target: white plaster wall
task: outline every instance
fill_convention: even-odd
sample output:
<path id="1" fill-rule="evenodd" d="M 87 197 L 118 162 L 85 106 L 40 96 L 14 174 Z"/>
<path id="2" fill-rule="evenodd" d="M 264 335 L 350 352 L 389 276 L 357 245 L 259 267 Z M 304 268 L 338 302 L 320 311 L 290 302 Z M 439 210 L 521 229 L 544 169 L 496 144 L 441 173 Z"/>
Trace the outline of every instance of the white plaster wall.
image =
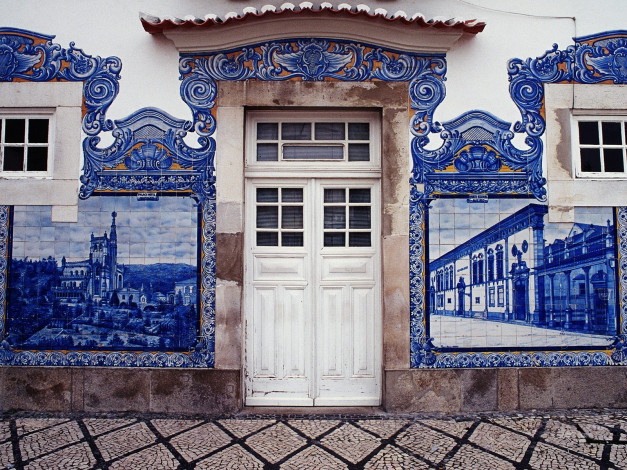
<path id="1" fill-rule="evenodd" d="M 509 96 L 506 63 L 512 57 L 524 58 L 539 56 L 555 42 L 562 48 L 569 44 L 572 36 L 588 34 L 625 27 L 627 4 L 624 0 L 551 0 L 420 0 L 341 0 L 352 5 L 367 3 L 372 9 L 384 8 L 393 13 L 399 10 L 412 14 L 419 10 L 425 17 L 480 19 L 487 23 L 485 30 L 474 37 L 463 38 L 448 54 L 447 97 L 437 110 L 436 120 L 449 120 L 470 109 L 486 110 L 507 121 L 516 121 L 520 116 Z M 280 6 L 284 1 L 256 0 L 131 0 L 59 0 L 51 3 L 38 0 L 0 0 L 1 25 L 57 35 L 54 41 L 66 48 L 72 40 L 88 54 L 121 57 L 123 64 L 120 94 L 109 110 L 109 118 L 120 119 L 143 107 L 156 106 L 180 118 L 189 118 L 189 111 L 179 96 L 178 53 L 169 41 L 160 36 L 153 36 L 143 31 L 138 14 L 142 11 L 157 16 L 174 16 L 182 18 L 188 15 L 203 17 L 210 12 L 223 16 L 232 11 L 240 13 L 246 6 L 260 7 L 269 3 Z"/>

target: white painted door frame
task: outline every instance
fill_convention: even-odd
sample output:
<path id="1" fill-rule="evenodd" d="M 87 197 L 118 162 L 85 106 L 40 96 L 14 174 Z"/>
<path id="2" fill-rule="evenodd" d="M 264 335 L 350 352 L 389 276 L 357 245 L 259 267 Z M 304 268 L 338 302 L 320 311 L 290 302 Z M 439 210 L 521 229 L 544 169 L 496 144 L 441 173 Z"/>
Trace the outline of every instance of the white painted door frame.
<path id="1" fill-rule="evenodd" d="M 380 236 L 380 182 L 378 178 L 348 177 L 350 173 L 343 172 L 343 178 L 246 178 L 245 307 L 244 375 L 245 403 L 249 406 L 372 406 L 380 404 L 382 383 L 381 283 Z M 303 247 L 257 247 L 255 241 L 256 219 L 256 192 L 257 188 L 303 188 Z M 371 247 L 323 247 L 324 206 L 323 197 L 325 189 L 344 189 L 346 195 L 351 194 L 345 188 L 370 188 Z"/>

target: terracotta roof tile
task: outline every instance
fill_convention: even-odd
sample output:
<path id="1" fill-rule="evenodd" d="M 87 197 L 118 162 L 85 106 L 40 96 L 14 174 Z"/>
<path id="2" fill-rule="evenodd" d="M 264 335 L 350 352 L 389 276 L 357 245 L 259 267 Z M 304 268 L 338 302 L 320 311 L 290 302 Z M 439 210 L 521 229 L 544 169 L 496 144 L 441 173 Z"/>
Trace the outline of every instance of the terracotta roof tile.
<path id="1" fill-rule="evenodd" d="M 414 26 L 422 28 L 446 29 L 450 28 L 473 34 L 481 32 L 486 27 L 485 23 L 474 19 L 470 20 L 451 18 L 436 17 L 428 19 L 419 13 L 409 14 L 401 10 L 391 13 L 382 8 L 378 8 L 373 11 L 368 5 L 362 4 L 354 6 L 345 3 L 341 3 L 336 6 L 328 2 L 323 2 L 317 8 L 312 2 L 304 1 L 297 5 L 287 2 L 278 6 L 266 5 L 258 9 L 251 7 L 245 7 L 241 13 L 229 12 L 220 17 L 214 14 L 208 14 L 201 18 L 186 15 L 183 19 L 174 17 L 157 17 L 140 12 L 141 22 L 145 30 L 152 34 L 162 33 L 167 30 L 180 29 L 197 29 L 215 27 L 232 24 L 239 24 L 266 17 L 306 15 L 330 15 L 336 17 L 362 16 L 377 21 L 396 22 L 403 25 Z"/>

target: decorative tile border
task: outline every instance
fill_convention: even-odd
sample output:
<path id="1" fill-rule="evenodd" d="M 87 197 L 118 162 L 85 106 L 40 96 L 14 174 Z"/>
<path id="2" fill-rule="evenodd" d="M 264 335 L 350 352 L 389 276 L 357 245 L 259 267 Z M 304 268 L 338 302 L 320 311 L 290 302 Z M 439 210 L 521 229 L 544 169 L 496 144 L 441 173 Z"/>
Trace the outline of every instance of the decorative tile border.
<path id="1" fill-rule="evenodd" d="M 452 195 L 485 197 L 506 194 L 529 194 L 542 201 L 546 200 L 545 180 L 542 175 L 543 136 L 546 126 L 543 114 L 545 83 L 627 83 L 627 73 L 623 65 L 627 56 L 627 31 L 612 31 L 574 39 L 575 44 L 560 51 L 557 45 L 537 59 L 512 59 L 508 65 L 511 97 L 521 112 L 522 119 L 511 126 L 482 111 L 471 111 L 434 129 L 443 139 L 442 147 L 433 151 L 424 151 L 424 145 L 412 148 L 414 163 L 414 177 L 411 183 L 424 183 L 422 192 L 414 185 L 410 203 L 411 367 L 571 366 L 627 364 L 627 279 L 625 275 L 627 251 L 627 208 L 617 208 L 617 236 L 619 276 L 617 301 L 620 305 L 619 331 L 611 345 L 606 348 L 583 347 L 578 351 L 549 350 L 558 348 L 545 348 L 541 351 L 521 351 L 491 352 L 479 349 L 452 353 L 438 351 L 427 333 L 425 266 L 427 262 L 428 231 L 424 223 L 431 199 L 440 195 Z M 514 133 L 525 133 L 528 150 L 522 151 L 512 148 L 511 141 Z M 527 174 L 515 173 L 527 164 Z"/>
<path id="2" fill-rule="evenodd" d="M 106 118 L 106 112 L 118 93 L 122 63 L 118 57 L 99 58 L 88 55 L 72 44 L 66 49 L 52 42 L 55 37 L 13 28 L 1 28 L 0 33 L 0 54 L 8 65 L 3 68 L 0 81 L 83 81 L 84 112 L 82 127 L 87 136 L 83 142 L 84 164 L 79 197 L 84 200 L 97 193 L 125 192 L 172 193 L 191 195 L 202 206 L 201 255 L 201 307 L 199 315 L 200 333 L 195 345 L 189 352 L 162 351 L 158 352 L 14 351 L 5 339 L 0 344 L 0 363 L 9 365 L 63 365 L 177 367 L 214 367 L 215 305 L 215 183 L 213 161 L 216 141 L 199 131 L 198 147 L 190 147 L 183 140 L 188 133 L 200 129 L 200 124 L 177 119 L 156 108 L 143 108 L 124 119 L 113 121 Z M 0 324 L 0 331 L 4 337 L 9 246 L 8 207 L 4 206 L 0 209 L 0 299 L 4 308 Z M 111 132 L 115 140 L 111 146 L 103 148 L 98 147 L 101 132 Z"/>

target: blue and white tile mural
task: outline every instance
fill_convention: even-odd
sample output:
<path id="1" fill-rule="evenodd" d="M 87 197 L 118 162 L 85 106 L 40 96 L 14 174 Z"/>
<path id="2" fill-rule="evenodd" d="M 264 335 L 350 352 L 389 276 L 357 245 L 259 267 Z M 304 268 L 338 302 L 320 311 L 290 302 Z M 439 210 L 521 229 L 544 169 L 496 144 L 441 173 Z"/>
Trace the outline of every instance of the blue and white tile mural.
<path id="1" fill-rule="evenodd" d="M 574 223 L 547 223 L 547 206 L 532 199 L 510 198 L 483 199 L 442 198 L 433 200 L 428 211 L 428 315 L 429 333 L 436 348 L 534 348 L 588 346 L 609 346 L 617 332 L 616 230 L 613 210 L 609 208 L 576 208 Z"/>
<path id="2" fill-rule="evenodd" d="M 162 197 L 157 200 L 142 200 L 136 196 L 119 195 L 115 196 L 94 196 L 79 203 L 78 223 L 52 223 L 50 206 L 14 206 L 12 214 L 12 249 L 8 274 L 6 340 L 13 349 L 50 349 L 108 351 L 122 350 L 145 351 L 155 350 L 186 351 L 194 345 L 198 332 L 199 279 L 198 246 L 200 213 L 192 198 Z"/>

